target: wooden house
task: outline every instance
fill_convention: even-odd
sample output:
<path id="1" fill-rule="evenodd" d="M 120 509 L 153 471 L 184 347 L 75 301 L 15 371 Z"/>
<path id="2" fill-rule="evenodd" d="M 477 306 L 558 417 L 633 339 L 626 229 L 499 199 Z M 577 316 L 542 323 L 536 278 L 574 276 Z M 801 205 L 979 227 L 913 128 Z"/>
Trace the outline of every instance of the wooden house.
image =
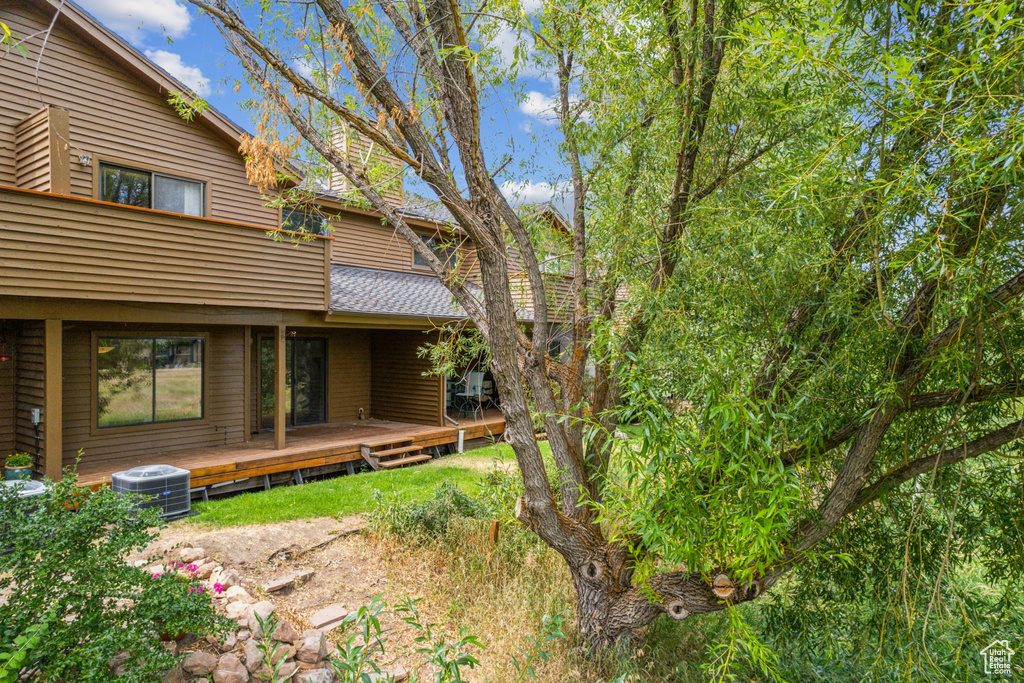
<path id="1" fill-rule="evenodd" d="M 0 451 L 36 453 L 38 474 L 58 478 L 65 467 L 77 466 L 81 482 L 99 485 L 113 472 L 148 463 L 167 463 L 191 469 L 195 487 L 284 473 L 325 472 L 367 459 L 393 463 L 430 447 L 503 431 L 505 425 L 497 409 L 465 419 L 446 415 L 446 385 L 417 350 L 437 335 L 438 326 L 465 318 L 448 293 L 379 216 L 323 194 L 321 209 L 333 216 L 326 235 L 302 208 L 274 209 L 247 180 L 238 140 L 243 131 L 215 110 L 186 122 L 168 102 L 169 94 L 184 87 L 74 4 L 57 0 L 0 0 L 0 18 L 24 44 L 25 56 L 13 50 L 0 62 Z M 443 217 L 417 206 L 406 206 L 409 223 L 429 237 L 452 234 Z"/>

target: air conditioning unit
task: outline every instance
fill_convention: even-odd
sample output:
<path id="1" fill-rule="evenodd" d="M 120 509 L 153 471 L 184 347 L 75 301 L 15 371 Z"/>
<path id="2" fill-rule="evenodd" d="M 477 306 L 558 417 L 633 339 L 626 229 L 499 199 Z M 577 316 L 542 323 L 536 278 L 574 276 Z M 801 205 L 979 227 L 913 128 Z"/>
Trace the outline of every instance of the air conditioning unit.
<path id="1" fill-rule="evenodd" d="M 115 492 L 140 494 L 149 498 L 139 504 L 139 508 L 158 507 L 165 519 L 181 517 L 189 514 L 191 502 L 190 489 L 190 471 L 169 465 L 152 465 L 137 467 L 129 470 L 112 474 L 111 481 L 112 488 Z"/>

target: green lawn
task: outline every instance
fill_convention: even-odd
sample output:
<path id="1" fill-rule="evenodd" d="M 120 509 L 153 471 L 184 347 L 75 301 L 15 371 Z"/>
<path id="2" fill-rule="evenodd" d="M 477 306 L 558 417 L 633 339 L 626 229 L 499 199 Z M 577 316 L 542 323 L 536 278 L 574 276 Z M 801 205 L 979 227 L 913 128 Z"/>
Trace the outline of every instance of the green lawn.
<path id="1" fill-rule="evenodd" d="M 268 523 L 328 516 L 344 516 L 368 511 L 373 505 L 372 494 L 375 488 L 387 494 L 395 492 L 405 501 L 421 501 L 432 497 L 435 488 L 444 481 L 451 481 L 467 492 L 476 492 L 481 478 L 491 460 L 510 458 L 511 448 L 503 445 L 475 450 L 459 456 L 451 456 L 422 465 L 391 471 L 369 472 L 305 484 L 243 494 L 193 505 L 200 514 L 187 518 L 186 523 L 221 527 Z"/>

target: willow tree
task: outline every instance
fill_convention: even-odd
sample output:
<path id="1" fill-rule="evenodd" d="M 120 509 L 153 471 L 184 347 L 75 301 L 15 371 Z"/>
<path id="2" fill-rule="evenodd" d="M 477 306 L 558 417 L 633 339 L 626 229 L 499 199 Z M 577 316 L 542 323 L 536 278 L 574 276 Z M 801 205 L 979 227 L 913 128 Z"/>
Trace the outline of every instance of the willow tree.
<path id="1" fill-rule="evenodd" d="M 592 645 L 606 645 L 665 614 L 678 620 L 756 599 L 841 525 L 909 481 L 989 453 L 1018 438 L 1017 365 L 1021 337 L 1017 299 L 1024 290 L 1014 183 L 1021 137 L 1016 115 L 1020 41 L 1002 14 L 956 5 L 822 7 L 818 2 L 774 12 L 771 6 L 714 0 L 547 3 L 530 15 L 505 2 L 474 6 L 436 0 L 264 1 L 241 11 L 225 0 L 190 0 L 214 21 L 259 94 L 259 130 L 245 145 L 253 181 L 270 184 L 276 159 L 303 146 L 346 180 L 411 246 L 458 301 L 489 346 L 491 364 L 524 487 L 515 515 L 564 558 L 576 588 L 578 629 Z M 501 191 L 497 178 L 516 159 L 489 160 L 481 123 L 491 86 L 521 68 L 524 59 L 546 66 L 558 84 L 554 108 L 573 197 L 567 254 L 572 263 L 570 344 L 563 360 L 548 356 L 551 298 L 530 230 Z M 352 165 L 334 142 L 342 124 L 404 164 L 450 213 L 476 256 L 482 298 L 458 269 L 440 261 L 363 169 Z M 527 276 L 534 320 L 522 326 L 509 284 L 511 258 Z M 497 65 L 486 40 L 507 27 L 522 39 L 515 64 Z M 622 402 L 646 427 L 642 438 L 621 443 L 612 438 Z M 542 418 L 555 465 L 549 472 L 534 433 L 532 413 Z"/>

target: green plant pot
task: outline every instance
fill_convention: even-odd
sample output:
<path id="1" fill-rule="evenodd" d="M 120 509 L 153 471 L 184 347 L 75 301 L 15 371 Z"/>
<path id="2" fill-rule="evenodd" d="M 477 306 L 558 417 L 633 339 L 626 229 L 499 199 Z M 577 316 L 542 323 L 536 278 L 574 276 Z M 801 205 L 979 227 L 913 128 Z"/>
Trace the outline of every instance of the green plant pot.
<path id="1" fill-rule="evenodd" d="M 19 467 L 15 468 L 7 467 L 4 468 L 5 474 L 5 480 L 9 481 L 26 480 L 31 480 L 32 468 L 30 465 L 25 467 Z"/>

